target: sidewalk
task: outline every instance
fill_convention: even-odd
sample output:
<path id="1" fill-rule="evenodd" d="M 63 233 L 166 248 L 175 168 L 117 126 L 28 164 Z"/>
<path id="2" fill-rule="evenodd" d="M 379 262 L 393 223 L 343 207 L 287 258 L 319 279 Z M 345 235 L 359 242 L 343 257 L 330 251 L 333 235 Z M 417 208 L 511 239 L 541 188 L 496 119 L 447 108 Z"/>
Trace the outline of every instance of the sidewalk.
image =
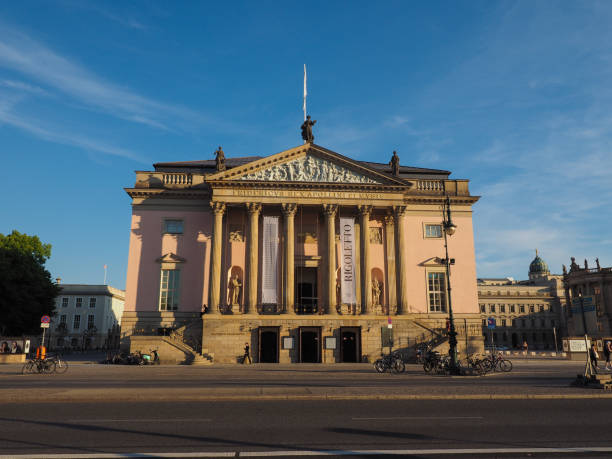
<path id="1" fill-rule="evenodd" d="M 494 373 L 483 376 L 441 376 L 425 374 L 418 365 L 409 365 L 405 374 L 378 374 L 368 364 L 347 364 L 325 365 L 316 364 L 286 365 L 265 364 L 248 366 L 227 365 L 198 367 L 190 366 L 152 366 L 72 365 L 65 375 L 21 375 L 18 366 L 10 365 L 0 367 L 0 403 L 91 402 L 95 403 L 114 402 L 256 401 L 277 400 L 425 400 L 548 399 L 612 398 L 612 393 L 598 389 L 570 387 L 570 382 L 582 371 L 583 365 L 573 362 L 538 361 L 517 361 L 512 373 Z"/>

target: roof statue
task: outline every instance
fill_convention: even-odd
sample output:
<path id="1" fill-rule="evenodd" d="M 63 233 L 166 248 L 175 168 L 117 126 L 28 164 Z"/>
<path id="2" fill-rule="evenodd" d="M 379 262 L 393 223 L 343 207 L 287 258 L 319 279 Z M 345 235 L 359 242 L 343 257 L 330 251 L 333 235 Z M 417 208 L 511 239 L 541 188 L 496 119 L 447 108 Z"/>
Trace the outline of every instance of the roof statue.
<path id="1" fill-rule="evenodd" d="M 317 122 L 316 120 L 312 121 L 310 116 L 309 114 L 306 118 L 306 119 L 302 125 L 301 126 L 301 132 L 302 138 L 305 142 L 306 143 L 313 143 L 314 141 L 314 136 L 312 130 L 312 126 Z"/>
<path id="2" fill-rule="evenodd" d="M 583 268 L 587 270 L 589 269 L 588 266 L 588 262 L 586 258 L 585 257 L 584 264 L 585 268 Z"/>
<path id="3" fill-rule="evenodd" d="M 576 264 L 575 257 L 571 257 L 570 272 L 581 269 L 577 263 Z"/>
<path id="4" fill-rule="evenodd" d="M 392 174 L 395 176 L 399 176 L 400 164 L 399 156 L 398 156 L 396 151 L 393 151 L 393 154 L 389 164 L 391 166 Z"/>
<path id="5" fill-rule="evenodd" d="M 217 171 L 222 171 L 226 170 L 225 160 L 225 156 L 221 146 L 219 146 L 217 150 L 214 152 L 216 157 L 215 159 L 216 163 L 216 167 Z"/>
<path id="6" fill-rule="evenodd" d="M 600 263 L 598 258 L 595 259 L 596 265 L 597 270 L 601 270 L 601 268 Z"/>

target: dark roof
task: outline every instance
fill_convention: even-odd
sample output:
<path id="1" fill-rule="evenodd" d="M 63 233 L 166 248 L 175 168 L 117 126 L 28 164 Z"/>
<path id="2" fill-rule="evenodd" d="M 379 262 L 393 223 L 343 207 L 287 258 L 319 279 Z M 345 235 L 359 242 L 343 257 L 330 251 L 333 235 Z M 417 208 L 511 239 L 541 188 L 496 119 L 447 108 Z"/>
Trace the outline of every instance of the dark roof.
<path id="1" fill-rule="evenodd" d="M 153 165 L 156 171 L 188 171 L 195 172 L 212 173 L 216 172 L 216 164 L 215 159 L 204 160 L 156 163 Z M 400 178 L 416 178 L 423 175 L 434 176 L 430 178 L 442 179 L 447 178 L 451 171 L 405 166 L 400 166 Z M 246 157 L 228 158 L 225 159 L 226 168 L 230 169 L 264 158 L 260 156 L 244 156 Z M 392 172 L 390 165 L 386 163 L 382 163 L 354 160 L 354 162 L 359 163 L 368 168 L 373 169 L 391 176 Z"/>

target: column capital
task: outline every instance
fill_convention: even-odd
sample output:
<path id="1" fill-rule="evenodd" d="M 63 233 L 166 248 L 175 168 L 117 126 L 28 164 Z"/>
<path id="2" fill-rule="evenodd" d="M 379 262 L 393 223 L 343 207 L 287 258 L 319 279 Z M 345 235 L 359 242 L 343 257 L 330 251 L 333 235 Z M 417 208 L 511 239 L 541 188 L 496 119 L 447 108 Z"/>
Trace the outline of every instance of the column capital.
<path id="1" fill-rule="evenodd" d="M 335 204 L 323 204 L 323 212 L 326 216 L 333 217 L 334 217 L 337 212 L 338 208 L 339 207 Z"/>
<path id="2" fill-rule="evenodd" d="M 215 201 L 210 201 L 210 206 L 212 210 L 216 215 L 221 214 L 222 216 L 226 209 L 226 204 L 225 202 Z"/>
<path id="3" fill-rule="evenodd" d="M 358 205 L 357 207 L 360 215 L 368 215 L 372 212 L 373 206 L 369 205 Z"/>
<path id="4" fill-rule="evenodd" d="M 393 213 L 389 212 L 383 217 L 383 220 L 385 224 L 385 226 L 393 226 L 395 222 L 395 219 Z"/>
<path id="5" fill-rule="evenodd" d="M 285 217 L 293 216 L 296 214 L 297 208 L 297 204 L 295 203 L 283 203 L 281 206 L 282 212 Z"/>
<path id="6" fill-rule="evenodd" d="M 393 210 L 396 217 L 402 217 L 406 215 L 407 210 L 407 206 L 393 206 Z"/>
<path id="7" fill-rule="evenodd" d="M 261 212 L 262 208 L 262 204 L 261 203 L 257 203 L 247 202 L 249 203 L 245 203 L 247 210 L 250 214 L 258 214 Z"/>

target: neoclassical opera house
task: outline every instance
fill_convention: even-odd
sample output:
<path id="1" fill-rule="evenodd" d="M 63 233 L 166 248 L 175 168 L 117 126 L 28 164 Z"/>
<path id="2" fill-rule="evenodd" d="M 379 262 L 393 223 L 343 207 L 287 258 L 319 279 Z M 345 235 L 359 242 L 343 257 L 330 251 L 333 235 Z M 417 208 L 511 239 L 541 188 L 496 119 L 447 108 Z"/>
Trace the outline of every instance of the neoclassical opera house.
<path id="1" fill-rule="evenodd" d="M 122 320 L 122 346 L 134 350 L 157 346 L 162 358 L 235 364 L 248 342 L 254 362 L 315 362 L 326 363 L 374 361 L 393 339 L 393 348 L 411 353 L 419 343 L 431 341 L 439 345 L 445 341 L 449 302 L 446 275 L 442 205 L 448 195 L 456 231 L 448 240 L 449 258 L 455 259 L 451 269 L 452 304 L 461 354 L 482 348 L 481 323 L 478 307 L 471 207 L 479 198 L 469 194 L 468 180 L 449 179 L 449 171 L 400 166 L 397 155 L 388 163 L 357 161 L 308 141 L 303 145 L 263 157 L 226 158 L 220 147 L 214 160 L 156 163 L 153 171 L 137 171 L 135 187 L 126 189 L 133 203 L 125 311 Z"/>

